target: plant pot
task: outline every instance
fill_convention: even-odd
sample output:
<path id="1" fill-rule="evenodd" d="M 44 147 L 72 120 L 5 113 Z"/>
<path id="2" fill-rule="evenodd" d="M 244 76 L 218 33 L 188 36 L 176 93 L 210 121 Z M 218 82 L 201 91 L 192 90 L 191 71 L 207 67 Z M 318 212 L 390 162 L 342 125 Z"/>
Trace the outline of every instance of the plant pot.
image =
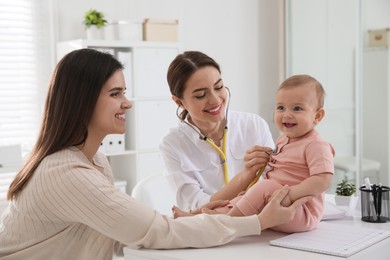
<path id="1" fill-rule="evenodd" d="M 352 210 L 355 209 L 356 206 L 358 201 L 358 197 L 354 195 L 350 196 L 344 196 L 336 195 L 335 198 L 335 202 L 337 206 L 344 206 L 348 207 Z"/>
<path id="2" fill-rule="evenodd" d="M 89 40 L 100 40 L 104 39 L 104 33 L 103 28 L 98 28 L 95 26 L 90 26 L 90 27 L 86 29 L 86 38 Z"/>

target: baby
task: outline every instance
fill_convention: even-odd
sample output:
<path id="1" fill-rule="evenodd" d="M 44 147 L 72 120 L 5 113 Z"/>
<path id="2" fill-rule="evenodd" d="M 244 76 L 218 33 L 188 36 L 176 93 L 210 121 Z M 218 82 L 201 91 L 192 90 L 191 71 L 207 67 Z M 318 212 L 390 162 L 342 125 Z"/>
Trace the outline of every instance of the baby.
<path id="1" fill-rule="evenodd" d="M 333 147 L 321 138 L 315 127 L 324 118 L 325 112 L 323 107 L 325 93 L 321 84 L 313 77 L 306 75 L 296 75 L 289 78 L 282 83 L 277 92 L 274 120 L 281 134 L 276 143 L 277 148 L 271 156 L 268 165 L 271 169 L 266 172 L 264 180 L 259 181 L 249 189 L 246 193 L 231 200 L 228 206 L 214 209 L 214 211 L 198 209 L 193 211 L 187 212 L 182 211 L 176 207 L 173 207 L 174 218 L 178 217 L 196 214 L 203 212 L 211 214 L 222 213 L 234 216 L 238 216 L 258 214 L 265 206 L 274 192 L 286 184 L 290 186 L 290 191 L 282 202 L 283 206 L 289 206 L 293 201 L 306 196 L 314 196 L 311 200 L 297 209 L 294 219 L 290 222 L 273 228 L 275 230 L 289 233 L 306 231 L 314 229 L 321 220 L 323 213 L 324 193 L 330 186 L 334 171 L 333 158 L 335 154 Z"/>

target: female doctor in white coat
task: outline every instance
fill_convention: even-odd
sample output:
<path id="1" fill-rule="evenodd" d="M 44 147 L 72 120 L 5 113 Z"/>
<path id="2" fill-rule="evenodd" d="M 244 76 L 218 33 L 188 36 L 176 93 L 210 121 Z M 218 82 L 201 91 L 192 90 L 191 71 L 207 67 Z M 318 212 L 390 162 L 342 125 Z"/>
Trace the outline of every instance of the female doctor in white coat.
<path id="1" fill-rule="evenodd" d="M 163 138 L 160 148 L 167 170 L 167 176 L 176 189 L 176 196 L 178 207 L 187 210 L 193 210 L 208 202 L 221 199 L 230 200 L 246 189 L 255 178 L 257 174 L 267 163 L 269 158 L 268 152 L 275 146 L 268 126 L 264 119 L 258 115 L 228 110 L 229 104 L 230 92 L 223 82 L 219 65 L 211 58 L 203 53 L 195 51 L 188 51 L 177 56 L 172 62 L 168 70 L 167 79 L 174 102 L 178 105 L 177 114 L 181 121 L 177 127 L 170 129 L 169 133 Z"/>

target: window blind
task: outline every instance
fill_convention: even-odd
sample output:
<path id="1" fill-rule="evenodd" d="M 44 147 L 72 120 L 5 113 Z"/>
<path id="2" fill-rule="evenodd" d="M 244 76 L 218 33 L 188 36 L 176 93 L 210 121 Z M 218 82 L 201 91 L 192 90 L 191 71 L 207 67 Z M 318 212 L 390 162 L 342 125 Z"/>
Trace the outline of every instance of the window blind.
<path id="1" fill-rule="evenodd" d="M 50 74 L 51 66 L 52 49 L 50 29 L 50 0 L 0 0 L 0 145 L 19 144 L 30 146 L 34 144 L 41 119 L 41 112 L 43 104 L 43 97 L 46 92 L 48 80 Z"/>

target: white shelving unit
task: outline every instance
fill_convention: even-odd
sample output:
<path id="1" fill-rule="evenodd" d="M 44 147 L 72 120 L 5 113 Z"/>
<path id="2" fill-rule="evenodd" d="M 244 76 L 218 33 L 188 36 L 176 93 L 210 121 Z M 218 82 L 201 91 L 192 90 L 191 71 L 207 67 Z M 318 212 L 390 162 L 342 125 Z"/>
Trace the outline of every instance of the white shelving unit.
<path id="1" fill-rule="evenodd" d="M 57 43 L 57 60 L 61 59 L 64 55 L 74 50 L 84 48 L 91 48 L 109 52 L 116 56 L 125 66 L 124 72 L 127 88 L 126 95 L 133 104 L 133 108 L 127 111 L 126 118 L 126 133 L 124 137 L 124 146 L 122 150 L 106 153 L 110 161 L 115 179 L 127 181 L 127 193 L 130 194 L 136 183 L 145 177 L 163 172 L 164 166 L 158 148 L 161 139 L 169 129 L 177 124 L 176 107 L 172 100 L 167 83 L 166 75 L 169 64 L 179 52 L 179 43 L 113 41 L 76 39 Z"/>
<path id="2" fill-rule="evenodd" d="M 364 66 L 363 72 L 364 77 L 363 88 L 363 156 L 380 162 L 381 163 L 380 172 L 380 178 L 379 182 L 386 186 L 390 185 L 389 163 L 390 161 L 390 54 L 389 47 L 367 47 L 364 51 L 364 58 L 363 62 Z"/>

